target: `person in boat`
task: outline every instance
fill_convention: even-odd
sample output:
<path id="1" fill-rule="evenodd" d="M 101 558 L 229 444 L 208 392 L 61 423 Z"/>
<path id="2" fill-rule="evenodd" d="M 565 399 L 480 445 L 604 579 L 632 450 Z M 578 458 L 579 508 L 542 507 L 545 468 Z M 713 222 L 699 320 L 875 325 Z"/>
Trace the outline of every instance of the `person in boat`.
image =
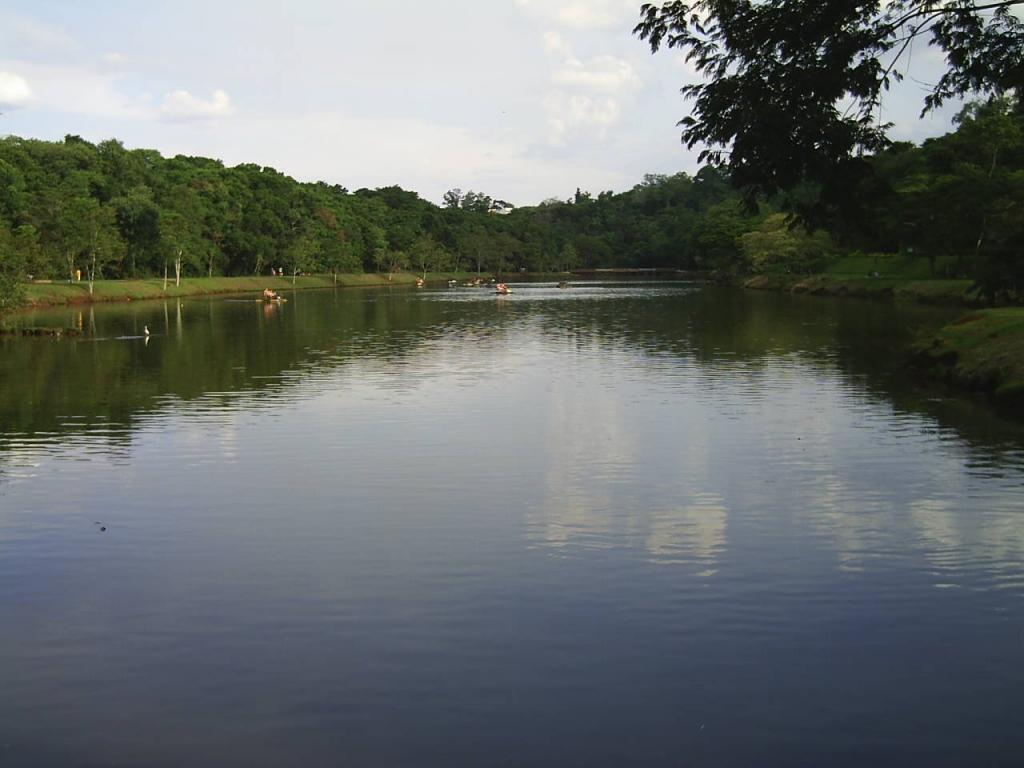
<path id="1" fill-rule="evenodd" d="M 280 298 L 278 294 L 276 294 L 271 288 L 266 288 L 263 293 L 264 299 L 269 300 L 276 300 Z"/>

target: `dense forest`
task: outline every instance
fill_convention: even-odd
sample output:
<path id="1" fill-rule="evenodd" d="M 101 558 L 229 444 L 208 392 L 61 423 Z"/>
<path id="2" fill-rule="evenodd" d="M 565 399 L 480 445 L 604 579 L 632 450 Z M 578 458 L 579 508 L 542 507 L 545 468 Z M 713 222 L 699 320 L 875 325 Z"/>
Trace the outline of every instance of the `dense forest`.
<path id="1" fill-rule="evenodd" d="M 673 268 L 732 276 L 770 272 L 807 273 L 821 270 L 832 260 L 849 253 L 913 253 L 927 260 L 941 276 L 974 278 L 990 292 L 1016 290 L 1024 276 L 1024 113 L 1017 99 L 1000 98 L 971 104 L 959 114 L 952 132 L 917 145 L 898 143 L 863 159 L 870 172 L 851 178 L 843 205 L 821 213 L 816 230 L 794 226 L 790 213 L 801 205 L 801 187 L 746 207 L 724 171 L 707 165 L 695 174 L 649 175 L 626 193 L 577 191 L 573 198 L 517 208 L 480 192 L 450 189 L 440 207 L 399 186 L 352 190 L 326 182 L 301 183 L 271 168 L 249 163 L 228 168 L 216 159 L 179 156 L 166 158 L 151 149 L 127 149 L 115 138 L 94 144 L 71 134 L 59 143 L 8 136 L 0 140 L 0 292 L 8 295 L 27 279 L 80 279 L 270 274 L 270 269 L 293 273 L 413 272 L 441 274 L 457 271 L 548 272 L 602 268 Z"/>

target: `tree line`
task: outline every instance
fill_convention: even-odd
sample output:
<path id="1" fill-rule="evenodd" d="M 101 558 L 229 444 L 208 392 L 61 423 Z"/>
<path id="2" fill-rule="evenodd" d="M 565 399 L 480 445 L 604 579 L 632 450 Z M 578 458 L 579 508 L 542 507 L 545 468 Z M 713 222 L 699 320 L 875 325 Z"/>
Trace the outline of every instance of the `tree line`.
<path id="1" fill-rule="evenodd" d="M 601 268 L 672 268 L 733 276 L 766 272 L 813 273 L 848 253 L 913 253 L 927 259 L 942 276 L 975 278 L 991 292 L 1015 288 L 1024 277 L 1024 113 L 1017 98 L 1001 97 L 970 104 L 959 114 L 952 132 L 916 145 L 899 142 L 862 159 L 869 170 L 845 181 L 845 206 L 821 211 L 814 229 L 793 227 L 792 210 L 806 210 L 817 198 L 811 184 L 796 184 L 750 205 L 724 168 L 707 165 L 694 174 L 647 175 L 629 191 L 592 193 L 578 189 L 573 197 L 518 208 L 479 192 L 450 189 L 440 207 L 399 186 L 351 191 L 337 184 L 299 182 L 271 168 L 248 163 L 228 168 L 215 159 L 180 156 L 166 158 L 151 149 L 127 149 L 115 138 L 95 144 L 73 135 L 58 143 L 10 136 L 0 139 L 0 296 L 28 278 L 59 280 L 268 274 L 394 272 L 401 270 L 438 274 L 467 271 L 544 273 Z"/>

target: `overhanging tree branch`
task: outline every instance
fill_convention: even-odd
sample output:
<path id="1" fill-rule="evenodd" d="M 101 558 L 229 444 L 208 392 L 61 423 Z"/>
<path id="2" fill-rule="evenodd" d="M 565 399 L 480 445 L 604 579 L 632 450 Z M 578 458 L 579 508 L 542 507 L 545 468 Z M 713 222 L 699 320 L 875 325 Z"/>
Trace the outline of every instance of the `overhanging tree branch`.
<path id="1" fill-rule="evenodd" d="M 946 70 L 924 99 L 923 113 L 940 106 L 945 99 L 973 94 L 1018 92 L 1024 84 L 1024 23 L 1009 11 L 1024 0 L 976 3 L 965 0 L 900 0 L 864 2 L 849 0 L 700 0 L 690 3 L 675 0 L 661 4 L 644 4 L 634 33 L 650 44 L 653 53 L 663 47 L 680 49 L 703 81 L 681 87 L 682 96 L 693 101 L 692 113 L 680 121 L 683 142 L 690 148 L 702 144 L 701 160 L 726 167 L 750 207 L 760 198 L 809 184 L 820 190 L 818 202 L 827 206 L 841 202 L 842 190 L 836 179 L 859 171 L 858 156 L 886 147 L 888 127 L 873 118 L 890 83 L 904 78 L 903 63 L 913 40 L 925 38 L 945 53 Z"/>

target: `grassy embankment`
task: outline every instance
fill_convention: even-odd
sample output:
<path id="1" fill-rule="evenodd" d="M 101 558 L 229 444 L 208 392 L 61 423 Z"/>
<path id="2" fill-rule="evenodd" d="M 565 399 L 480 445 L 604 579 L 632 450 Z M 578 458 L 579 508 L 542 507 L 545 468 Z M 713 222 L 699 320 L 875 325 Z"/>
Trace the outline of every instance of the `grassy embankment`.
<path id="1" fill-rule="evenodd" d="M 852 257 L 839 262 L 821 275 L 801 277 L 791 276 L 758 276 L 743 282 L 744 287 L 754 289 L 785 290 L 796 293 L 939 303 L 973 308 L 929 337 L 918 340 L 909 351 L 910 364 L 931 378 L 940 379 L 959 387 L 985 393 L 1006 404 L 1024 405 L 1024 306 L 990 307 L 973 287 L 973 281 L 931 278 L 927 260 L 920 257 Z M 942 273 L 949 265 L 939 263 L 936 271 Z"/>
<path id="2" fill-rule="evenodd" d="M 393 284 L 411 284 L 417 276 L 407 273 L 395 274 L 390 282 L 386 275 L 370 274 L 339 274 L 336 279 L 329 275 L 305 275 L 296 277 L 294 283 L 290 277 L 253 276 L 246 277 L 183 278 L 177 287 L 172 280 L 165 281 L 161 278 L 134 280 L 97 280 L 90 294 L 88 282 L 34 282 L 25 286 L 25 306 L 54 306 L 102 302 L 123 301 L 251 292 L 258 295 L 268 286 L 278 292 L 320 288 L 374 286 Z"/>
<path id="3" fill-rule="evenodd" d="M 1024 406 L 1024 307 L 1002 307 L 976 310 L 969 312 L 941 329 L 932 338 L 919 340 L 910 351 L 911 363 L 931 378 L 941 379 L 959 386 L 993 395 L 998 401 Z"/>
<path id="4" fill-rule="evenodd" d="M 789 292 L 874 299 L 919 301 L 952 305 L 980 306 L 985 303 L 970 280 L 931 277 L 928 261 L 923 257 L 893 256 L 849 257 L 838 261 L 821 274 L 804 276 L 784 275 L 763 275 L 750 278 L 743 282 L 744 287 L 756 289 L 785 290 Z M 936 273 L 940 275 L 953 269 L 953 264 L 942 261 L 936 264 Z"/>
<path id="5" fill-rule="evenodd" d="M 165 281 L 161 278 L 134 280 L 96 280 L 90 293 L 88 282 L 40 281 L 25 285 L 24 300 L 18 309 L 140 300 L 154 300 L 220 294 L 240 294 L 251 293 L 257 298 L 266 287 L 283 294 L 289 291 L 343 287 L 368 287 L 390 285 L 411 285 L 416 279 L 416 274 L 401 273 L 391 276 L 376 274 L 304 275 L 295 278 L 264 276 L 201 278 L 183 278 L 177 287 L 172 280 Z M 55 336 L 73 333 L 75 329 L 20 327 L 14 319 L 18 313 L 16 309 L 6 313 L 0 312 L 0 333 Z M 447 280 L 448 275 L 436 279 Z"/>

